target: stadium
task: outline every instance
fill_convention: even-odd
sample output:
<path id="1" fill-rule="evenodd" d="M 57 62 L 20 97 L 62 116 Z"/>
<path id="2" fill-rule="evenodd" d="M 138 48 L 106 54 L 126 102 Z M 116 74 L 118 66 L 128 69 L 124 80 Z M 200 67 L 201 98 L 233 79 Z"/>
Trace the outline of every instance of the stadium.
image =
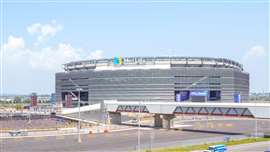
<path id="1" fill-rule="evenodd" d="M 221 58 L 195 57 L 114 57 L 116 58 L 92 60 L 77 61 L 64 64 L 64 71 L 56 74 L 56 101 L 66 106 L 69 104 L 67 102 L 70 96 L 71 103 L 75 96 L 80 95 L 81 102 L 85 105 L 99 103 L 105 100 L 132 101 L 152 101 L 175 102 L 248 102 L 249 94 L 249 74 L 243 70 L 243 66 L 239 63 L 229 59 Z"/>

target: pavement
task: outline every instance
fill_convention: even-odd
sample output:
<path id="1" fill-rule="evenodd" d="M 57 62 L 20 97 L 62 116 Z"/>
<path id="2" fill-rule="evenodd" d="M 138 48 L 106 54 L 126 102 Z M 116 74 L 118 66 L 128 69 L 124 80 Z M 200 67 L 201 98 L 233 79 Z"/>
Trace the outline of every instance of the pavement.
<path id="1" fill-rule="evenodd" d="M 228 147 L 228 152 L 263 152 L 267 150 L 270 151 L 270 141 L 266 141 L 268 142 L 261 142 L 246 144 L 237 145 Z"/>
<path id="2" fill-rule="evenodd" d="M 79 151 L 131 151 L 136 150 L 137 146 L 137 130 L 131 131 L 126 131 L 97 134 L 82 135 L 82 143 L 77 143 L 77 135 L 55 136 L 56 137 L 51 136 L 30 138 L 2 139 L 2 143 L 1 152 L 32 152 L 55 151 L 70 151 L 74 152 Z M 157 130 L 154 129 L 150 130 L 141 130 L 141 149 L 149 149 L 152 147 L 158 148 L 159 147 L 178 146 L 192 144 L 196 144 L 217 141 L 222 141 L 224 137 L 220 135 L 215 134 L 199 133 L 185 132 L 177 130 Z M 245 138 L 242 136 L 232 136 L 235 138 Z"/>
<path id="3" fill-rule="evenodd" d="M 78 134 L 78 130 L 77 127 L 73 127 L 71 128 L 59 128 L 56 130 L 50 130 L 38 131 L 30 129 L 24 130 L 25 129 L 19 130 L 12 130 L 15 132 L 20 131 L 26 133 L 26 135 L 10 136 L 12 135 L 8 132 L 2 132 L 0 135 L 0 139 L 19 138 L 28 138 L 37 137 L 54 136 L 58 136 L 71 135 Z M 80 129 L 80 133 L 82 134 L 97 133 L 113 132 L 124 131 L 133 130 L 137 129 L 136 127 L 121 125 L 111 125 L 105 126 L 107 125 L 103 125 L 101 126 L 97 126 L 88 128 L 84 128 Z M 141 127 L 141 130 L 148 130 L 152 128 L 146 127 Z"/>
<path id="4" fill-rule="evenodd" d="M 138 135 L 138 131 L 135 126 L 130 130 L 118 130 L 117 132 L 113 132 L 93 134 L 82 134 L 82 143 L 78 143 L 77 135 L 65 135 L 27 138 L 23 138 L 1 139 L 1 152 L 32 152 L 55 151 L 70 151 L 74 152 L 81 151 L 132 151 L 137 149 Z M 229 137 L 232 139 L 242 139 L 247 137 L 254 132 L 254 127 L 255 125 L 253 120 L 213 120 L 211 121 L 203 121 L 199 122 L 193 121 L 183 123 L 179 122 L 174 122 L 178 125 L 186 125 L 186 127 L 179 129 L 174 129 L 170 130 L 149 128 L 151 129 L 141 129 L 141 148 L 144 149 L 167 147 L 183 146 L 223 141 L 225 137 Z M 269 126 L 269 121 L 265 120 L 258 120 L 258 132 L 267 132 L 270 130 Z M 238 147 L 237 151 L 245 151 Z M 245 146 L 241 148 L 246 148 Z"/>

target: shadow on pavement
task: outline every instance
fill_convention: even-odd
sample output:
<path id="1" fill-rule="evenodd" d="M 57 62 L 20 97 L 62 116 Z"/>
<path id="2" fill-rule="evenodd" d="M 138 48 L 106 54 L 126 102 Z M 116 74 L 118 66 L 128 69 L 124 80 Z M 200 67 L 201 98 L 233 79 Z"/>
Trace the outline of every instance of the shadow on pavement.
<path id="1" fill-rule="evenodd" d="M 182 131 L 194 132 L 209 133 L 216 134 L 231 135 L 244 135 L 244 133 L 230 132 L 220 131 L 206 130 L 191 129 L 182 129 Z"/>

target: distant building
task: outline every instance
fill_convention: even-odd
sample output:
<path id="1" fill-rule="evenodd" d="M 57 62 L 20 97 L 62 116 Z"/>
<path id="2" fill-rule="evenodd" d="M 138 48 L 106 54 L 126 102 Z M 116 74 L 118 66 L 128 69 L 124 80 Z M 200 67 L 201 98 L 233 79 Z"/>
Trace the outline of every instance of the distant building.
<path id="1" fill-rule="evenodd" d="M 250 100 L 255 101 L 270 101 L 270 93 L 268 92 L 264 93 L 251 93 L 250 96 Z"/>
<path id="2" fill-rule="evenodd" d="M 65 107 L 68 108 L 72 108 L 72 95 L 66 95 L 65 98 Z"/>
<path id="3" fill-rule="evenodd" d="M 50 100 L 50 95 L 38 95 L 38 103 L 48 103 Z"/>
<path id="4" fill-rule="evenodd" d="M 56 97 L 55 93 L 52 93 L 50 97 L 50 100 L 49 100 L 51 104 L 55 104 L 56 102 Z"/>
<path id="5" fill-rule="evenodd" d="M 37 94 L 36 93 L 32 93 L 31 96 L 31 106 L 34 106 L 32 107 L 37 106 Z"/>

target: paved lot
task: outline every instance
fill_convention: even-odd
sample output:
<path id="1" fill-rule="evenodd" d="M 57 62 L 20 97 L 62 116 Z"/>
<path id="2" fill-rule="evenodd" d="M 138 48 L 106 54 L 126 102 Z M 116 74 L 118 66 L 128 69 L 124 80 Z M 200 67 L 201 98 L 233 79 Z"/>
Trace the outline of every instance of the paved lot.
<path id="1" fill-rule="evenodd" d="M 183 124 L 191 126 L 186 128 L 183 130 L 190 131 L 214 133 L 235 134 L 240 134 L 238 133 L 244 134 L 252 134 L 256 133 L 256 128 L 258 134 L 263 133 L 270 133 L 270 120 L 257 120 L 257 124 L 254 119 L 240 119 L 228 120 L 224 120 L 220 119 L 222 120 L 202 121 L 198 121 L 182 122 L 174 123 L 179 125 Z"/>
<path id="2" fill-rule="evenodd" d="M 98 134 L 82 135 L 83 142 L 79 144 L 77 142 L 77 136 L 72 135 L 68 136 L 44 137 L 29 138 L 7 139 L 2 139 L 1 148 L 1 152 L 23 152 L 23 151 L 27 152 L 54 151 L 131 151 L 136 149 L 137 143 L 137 129 L 133 130 Z M 209 142 L 222 141 L 225 136 L 229 136 L 233 138 L 242 138 L 246 136 L 241 133 L 248 134 L 254 132 L 254 120 L 215 120 L 217 121 L 202 122 L 187 122 L 183 124 L 191 125 L 191 127 L 188 127 L 183 130 L 174 130 L 152 129 L 141 130 L 141 138 L 142 148 L 147 149 L 151 147 L 180 146 L 185 145 L 196 144 Z M 268 131 L 269 127 L 267 127 L 270 121 L 258 121 L 258 127 L 261 133 L 263 131 Z"/>
<path id="3" fill-rule="evenodd" d="M 270 150 L 270 143 L 269 141 L 267 142 L 262 142 L 247 144 L 238 145 L 234 146 L 228 148 L 228 152 L 263 152 L 267 150 Z"/>
<path id="4" fill-rule="evenodd" d="M 24 115 L 18 114 L 20 115 L 15 115 L 11 117 L 9 116 L 0 117 L 0 129 L 5 130 L 9 130 L 28 129 L 39 129 L 54 128 L 69 127 L 73 127 L 77 125 L 78 124 L 69 120 L 65 120 L 65 119 L 48 116 L 36 115 L 31 115 L 31 117 L 27 116 L 29 115 Z"/>
<path id="5" fill-rule="evenodd" d="M 137 131 L 124 131 L 122 132 L 115 132 L 113 133 L 101 134 L 83 135 L 83 142 L 79 144 L 77 142 L 77 136 L 66 136 L 46 137 L 15 139 L 3 140 L 2 143 L 3 146 L 2 149 L 3 152 L 24 151 L 70 151 L 128 151 L 136 149 L 137 141 Z M 152 142 L 152 147 L 159 147 L 185 144 L 193 142 L 194 143 L 198 142 L 198 139 L 203 140 L 210 138 L 217 139 L 217 137 L 223 137 L 215 134 L 195 133 L 170 130 L 172 131 L 158 130 L 143 130 L 141 138 L 142 148 L 150 148 L 151 144 L 151 132 L 154 132 L 155 136 Z M 197 139 L 193 141 L 190 141 L 189 140 Z M 187 143 L 182 141 L 188 141 Z M 222 140 L 222 138 L 219 139 Z"/>

